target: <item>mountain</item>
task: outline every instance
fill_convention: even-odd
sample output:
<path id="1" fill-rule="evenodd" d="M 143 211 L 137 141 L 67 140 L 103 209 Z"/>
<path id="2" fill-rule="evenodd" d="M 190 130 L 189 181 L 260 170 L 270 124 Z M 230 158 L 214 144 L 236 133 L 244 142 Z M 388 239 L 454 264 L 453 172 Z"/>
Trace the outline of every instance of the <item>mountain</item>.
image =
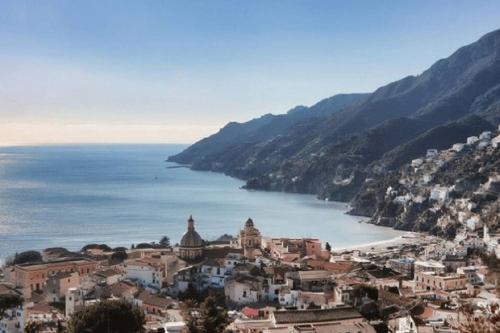
<path id="1" fill-rule="evenodd" d="M 477 41 L 459 49 L 446 59 L 442 59 L 418 76 L 409 76 L 380 88 L 370 94 L 336 95 L 308 108 L 299 106 L 282 115 L 268 115 L 243 123 L 230 123 L 217 133 L 196 143 L 177 155 L 169 157 L 169 161 L 190 164 L 193 169 L 218 171 L 246 180 L 247 188 L 317 194 L 320 198 L 343 201 L 350 201 L 357 195 L 367 179 L 377 178 L 399 167 L 430 148 L 443 148 L 453 142 L 462 142 L 474 132 L 496 126 L 500 120 L 500 29 L 483 36 Z"/>
<path id="2" fill-rule="evenodd" d="M 373 224 L 392 226 L 399 229 L 428 232 L 453 239 L 458 231 L 465 227 L 469 229 L 480 229 L 484 223 L 492 230 L 500 230 L 500 130 L 484 132 L 477 131 L 473 133 L 475 125 L 481 125 L 472 121 L 431 130 L 424 137 L 412 141 L 408 146 L 422 145 L 422 140 L 433 140 L 441 138 L 441 133 L 458 133 L 466 130 L 474 140 L 456 148 L 452 144 L 440 151 L 425 152 L 411 163 L 406 163 L 387 173 L 364 183 L 361 189 L 351 203 L 351 213 L 370 217 Z M 446 136 L 445 140 L 453 143 L 453 139 Z"/>
<path id="3" fill-rule="evenodd" d="M 196 143 L 177 155 L 169 157 L 170 161 L 187 164 L 192 164 L 194 168 L 203 169 L 210 169 L 213 167 L 205 164 L 208 163 L 217 162 L 211 156 L 218 154 L 223 154 L 228 150 L 233 149 L 237 146 L 250 145 L 256 144 L 270 140 L 284 134 L 293 126 L 310 119 L 327 117 L 342 110 L 348 106 L 359 102 L 368 96 L 368 94 L 340 94 L 325 99 L 310 107 L 302 106 L 298 106 L 290 110 L 285 114 L 276 115 L 268 114 L 244 123 L 230 122 L 217 133 Z"/>

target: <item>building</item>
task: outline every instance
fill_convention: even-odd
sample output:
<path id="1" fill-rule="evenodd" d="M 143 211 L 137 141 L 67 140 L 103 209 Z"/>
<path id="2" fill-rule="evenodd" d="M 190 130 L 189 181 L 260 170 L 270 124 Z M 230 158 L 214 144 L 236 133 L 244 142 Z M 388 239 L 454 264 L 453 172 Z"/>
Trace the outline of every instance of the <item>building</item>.
<path id="1" fill-rule="evenodd" d="M 411 161 L 411 166 L 415 168 L 416 168 L 420 167 L 423 163 L 424 162 L 423 159 L 419 158 L 417 159 L 415 159 Z"/>
<path id="2" fill-rule="evenodd" d="M 462 290 L 466 288 L 467 280 L 464 274 L 459 274 L 439 275 L 432 272 L 420 272 L 415 274 L 416 288 L 417 290 L 436 291 L 447 291 Z"/>
<path id="3" fill-rule="evenodd" d="M 66 294 L 65 305 L 65 311 L 66 316 L 70 316 L 71 315 L 76 311 L 84 306 L 84 297 L 85 295 L 83 289 L 79 288 L 69 288 Z"/>
<path id="4" fill-rule="evenodd" d="M 272 238 L 267 242 L 266 247 L 269 251 L 272 257 L 277 260 L 281 260 L 283 262 L 292 262 L 298 259 L 306 257 L 317 259 L 329 260 L 330 256 L 330 252 L 322 248 L 321 242 L 319 239 L 305 238 L 300 238 L 296 239 L 290 238 Z"/>
<path id="5" fill-rule="evenodd" d="M 442 263 L 434 261 L 415 261 L 414 264 L 414 271 L 415 273 L 424 272 L 434 272 L 438 274 L 446 272 L 445 271 L 445 267 Z"/>
<path id="6" fill-rule="evenodd" d="M 97 269 L 97 262 L 87 259 L 79 258 L 81 259 L 67 259 L 41 263 L 30 263 L 18 265 L 15 266 L 15 284 L 17 288 L 25 289 L 23 293 L 25 297 L 30 297 L 32 291 L 41 291 L 44 287 L 49 277 L 57 273 L 66 272 L 77 272 L 81 276 L 91 275 Z"/>
<path id="7" fill-rule="evenodd" d="M 437 155 L 438 155 L 438 150 L 436 149 L 427 149 L 426 156 L 427 158 L 431 158 Z"/>
<path id="8" fill-rule="evenodd" d="M 436 185 L 435 187 L 431 189 L 430 196 L 430 200 L 432 200 L 437 201 L 441 203 L 447 200 L 449 192 L 448 188 L 443 186 L 440 186 Z"/>
<path id="9" fill-rule="evenodd" d="M 251 260 L 254 260 L 258 256 L 262 255 L 261 248 L 262 237 L 258 229 L 254 225 L 253 221 L 250 217 L 245 223 L 244 228 L 240 232 L 238 236 L 238 244 L 244 251 L 244 256 Z"/>
<path id="10" fill-rule="evenodd" d="M 125 274 L 115 269 L 107 269 L 99 271 L 98 271 L 94 273 L 94 280 L 98 283 L 110 285 L 114 284 L 123 279 L 124 279 L 125 275 Z"/>
<path id="11" fill-rule="evenodd" d="M 273 328 L 284 328 L 289 330 L 283 332 L 301 332 L 296 330 L 296 328 L 305 327 L 324 326 L 328 324 L 339 325 L 358 325 L 360 324 L 369 326 L 367 320 L 356 310 L 350 307 L 337 307 L 339 308 L 326 309 L 304 310 L 280 311 L 273 311 L 270 315 L 271 324 Z M 336 332 L 330 328 L 321 332 Z M 364 331 L 359 329 L 354 331 L 355 332 Z M 367 332 L 374 332 L 373 327 L 372 330 Z M 349 332 L 347 329 L 342 332 Z M 317 332 L 313 331 L 309 330 L 309 332 Z"/>
<path id="12" fill-rule="evenodd" d="M 406 277 L 411 278 L 413 277 L 414 263 L 414 259 L 408 258 L 398 258 L 396 259 L 390 259 L 388 262 L 388 267 L 401 274 Z"/>
<path id="13" fill-rule="evenodd" d="M 194 220 L 191 215 L 188 220 L 188 226 L 187 230 L 182 237 L 180 242 L 179 249 L 179 257 L 184 260 L 190 261 L 194 261 L 202 259 L 204 248 L 204 241 L 196 231 L 194 225 Z"/>
<path id="14" fill-rule="evenodd" d="M 129 279 L 135 281 L 145 288 L 150 288 L 154 290 L 159 291 L 163 286 L 164 279 L 166 278 L 165 266 L 160 260 L 156 260 L 152 258 L 142 258 L 142 259 L 130 261 L 125 264 L 126 276 Z"/>
<path id="15" fill-rule="evenodd" d="M 225 283 L 224 290 L 225 296 L 227 301 L 232 302 L 238 304 L 246 304 L 257 303 L 263 299 L 263 280 L 249 275 L 236 275 L 227 279 Z"/>
<path id="16" fill-rule="evenodd" d="M 57 302 L 64 298 L 69 288 L 77 288 L 80 284 L 80 275 L 76 272 L 59 272 L 51 276 L 50 276 L 45 285 L 44 289 L 46 296 L 47 302 Z"/>
<path id="17" fill-rule="evenodd" d="M 136 285 L 132 283 L 125 280 L 126 281 L 121 281 L 114 284 L 110 286 L 111 288 L 111 294 L 112 298 L 123 299 L 131 302 L 135 295 L 138 291 L 138 289 Z"/>
<path id="18" fill-rule="evenodd" d="M 172 306 L 173 301 L 164 297 L 157 295 L 152 294 L 147 291 L 143 291 L 135 298 L 137 306 L 147 315 L 152 315 L 160 317 L 168 317 L 167 312 L 168 308 Z"/>
<path id="19" fill-rule="evenodd" d="M 474 144 L 479 141 L 479 138 L 476 136 L 471 136 L 469 137 L 468 137 L 466 141 L 468 145 L 470 145 Z"/>

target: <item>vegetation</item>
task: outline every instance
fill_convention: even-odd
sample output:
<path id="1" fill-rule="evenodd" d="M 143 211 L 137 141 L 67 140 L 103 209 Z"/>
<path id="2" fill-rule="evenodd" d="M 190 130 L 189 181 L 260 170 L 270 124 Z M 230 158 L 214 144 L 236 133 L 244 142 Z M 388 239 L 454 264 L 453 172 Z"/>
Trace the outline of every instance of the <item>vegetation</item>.
<path id="1" fill-rule="evenodd" d="M 40 332 L 43 328 L 43 327 L 42 323 L 38 322 L 29 322 L 25 325 L 24 332 L 27 333 L 36 333 Z"/>
<path id="2" fill-rule="evenodd" d="M 4 315 L 7 310 L 13 308 L 17 307 L 22 305 L 23 301 L 22 297 L 18 295 L 12 294 L 3 294 L 1 295 L 0 296 L 0 318 L 3 318 Z"/>
<path id="3" fill-rule="evenodd" d="M 168 236 L 164 236 L 160 239 L 159 243 L 161 247 L 170 247 L 170 238 Z"/>
<path id="4" fill-rule="evenodd" d="M 74 313 L 68 324 L 68 333 L 75 333 L 91 332 L 95 333 L 140 333 L 144 332 L 145 317 L 143 313 L 137 308 L 124 301 L 114 301 L 106 300 L 86 307 L 81 310 Z"/>
<path id="5" fill-rule="evenodd" d="M 328 241 L 327 243 L 326 241 L 325 248 L 328 252 L 331 252 L 331 246 Z"/>
<path id="6" fill-rule="evenodd" d="M 150 243 L 140 243 L 135 246 L 136 249 L 149 249 L 154 248 L 154 245 Z"/>
<path id="7" fill-rule="evenodd" d="M 7 260 L 7 264 L 11 265 L 18 264 L 31 263 L 42 262 L 43 260 L 42 255 L 37 251 L 24 251 L 26 252 L 16 253 L 14 257 Z"/>
<path id="8" fill-rule="evenodd" d="M 119 250 L 121 251 L 116 251 L 111 255 L 110 260 L 109 260 L 111 264 L 117 264 L 121 263 L 128 258 L 127 252 Z"/>
<path id="9" fill-rule="evenodd" d="M 199 309 L 194 310 L 196 304 L 191 301 L 186 302 L 184 309 L 188 333 L 219 333 L 224 331 L 228 323 L 228 319 L 227 312 L 222 308 L 217 306 L 215 297 L 209 296 L 200 305 Z"/>
<path id="10" fill-rule="evenodd" d="M 110 252 L 113 250 L 108 245 L 104 244 L 87 244 L 89 245 L 85 245 L 81 250 L 81 252 L 84 252 L 88 250 L 101 250 L 105 252 Z"/>

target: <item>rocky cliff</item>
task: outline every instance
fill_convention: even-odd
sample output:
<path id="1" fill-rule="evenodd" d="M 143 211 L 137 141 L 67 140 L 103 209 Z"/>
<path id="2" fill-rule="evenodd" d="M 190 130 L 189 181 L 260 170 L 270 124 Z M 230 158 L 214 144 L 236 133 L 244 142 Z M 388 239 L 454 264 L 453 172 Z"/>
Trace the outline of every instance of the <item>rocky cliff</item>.
<path id="1" fill-rule="evenodd" d="M 428 231 L 435 234 L 452 238 L 460 228 L 478 229 L 485 224 L 496 231 L 500 226 L 500 131 L 484 132 L 479 136 L 470 136 L 465 143 L 456 143 L 444 150 L 431 149 L 425 154 L 384 175 L 366 181 L 351 203 L 352 208 L 351 213 L 371 217 L 371 223 L 395 227 L 400 229 L 418 231 Z"/>
<path id="2" fill-rule="evenodd" d="M 230 123 L 217 133 L 196 143 L 178 155 L 169 157 L 170 161 L 188 164 L 194 169 L 218 171 L 246 180 L 247 188 L 315 194 L 321 198 L 342 201 L 349 201 L 356 197 L 368 180 L 385 176 L 431 148 L 443 149 L 454 142 L 462 142 L 468 137 L 480 131 L 495 128 L 500 121 L 500 29 L 486 35 L 477 41 L 461 48 L 446 59 L 442 59 L 418 76 L 410 76 L 382 87 L 370 94 L 337 95 L 322 101 L 310 107 L 299 106 L 283 115 L 268 115 L 243 123 Z"/>

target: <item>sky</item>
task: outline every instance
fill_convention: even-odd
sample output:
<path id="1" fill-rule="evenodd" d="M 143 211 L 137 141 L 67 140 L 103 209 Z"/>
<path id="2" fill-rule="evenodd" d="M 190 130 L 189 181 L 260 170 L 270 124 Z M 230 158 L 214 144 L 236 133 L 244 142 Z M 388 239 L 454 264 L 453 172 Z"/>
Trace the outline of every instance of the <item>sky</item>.
<path id="1" fill-rule="evenodd" d="M 230 121 L 244 121 L 268 113 L 282 113 L 297 105 L 309 105 L 337 93 L 370 92 L 381 86 L 408 75 L 417 75 L 441 58 L 447 57 L 458 48 L 476 40 L 487 32 L 500 28 L 500 0 L 363 1 L 268 0 L 262 1 L 166 1 L 116 1 L 0 0 L 0 145 L 77 143 L 191 143 L 216 131 Z"/>

